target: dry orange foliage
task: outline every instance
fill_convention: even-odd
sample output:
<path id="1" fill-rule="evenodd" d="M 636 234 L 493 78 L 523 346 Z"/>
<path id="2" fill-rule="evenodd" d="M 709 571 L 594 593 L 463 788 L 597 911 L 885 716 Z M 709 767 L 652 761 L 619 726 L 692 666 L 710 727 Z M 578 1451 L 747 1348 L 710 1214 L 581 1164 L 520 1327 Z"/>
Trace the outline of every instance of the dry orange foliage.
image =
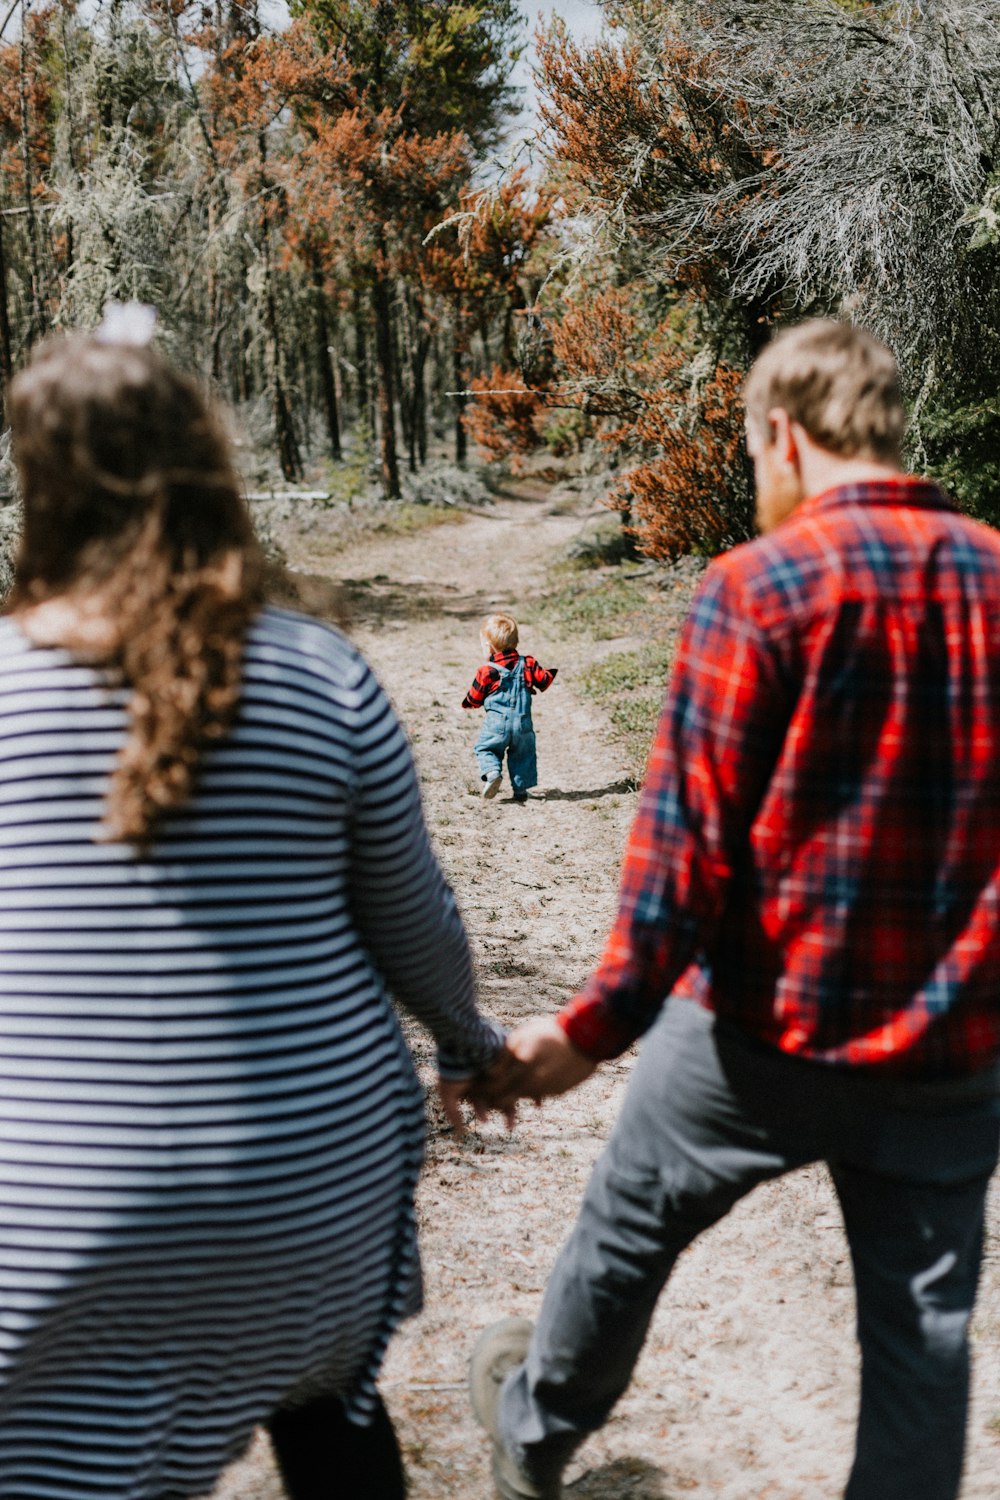
<path id="1" fill-rule="evenodd" d="M 496 366 L 489 373 L 473 378 L 469 389 L 474 399 L 466 411 L 463 419 L 469 434 L 489 461 L 507 461 L 514 473 L 519 472 L 524 456 L 536 449 L 542 440 L 540 426 L 547 412 L 543 394 L 527 387 L 520 373 Z"/>
<path id="2" fill-rule="evenodd" d="M 749 357 L 770 313 L 770 307 L 739 309 L 736 325 L 711 361 L 699 345 L 727 295 L 727 266 L 717 253 L 713 222 L 707 209 L 701 232 L 688 237 L 665 275 L 649 256 L 665 240 L 664 211 L 675 198 L 703 195 L 707 204 L 721 186 L 742 178 L 754 167 L 719 107 L 707 62 L 670 35 L 653 70 L 636 45 L 605 42 L 583 49 L 556 23 L 539 42 L 544 91 L 542 113 L 551 133 L 551 172 L 563 191 L 568 211 L 604 223 L 612 245 L 613 286 L 602 285 L 599 258 L 591 281 L 559 304 L 535 344 L 544 343 L 547 359 L 523 364 L 525 394 L 508 372 L 494 371 L 466 422 L 489 457 L 517 460 L 540 441 L 555 407 L 578 412 L 624 470 L 611 489 L 607 501 L 622 512 L 642 551 L 657 558 L 720 549 L 746 537 L 752 528 L 749 476 L 742 440 L 740 345 Z"/>
<path id="3" fill-rule="evenodd" d="M 614 288 L 568 301 L 550 336 L 556 373 L 543 386 L 529 388 L 520 376 L 499 368 L 472 384 L 478 398 L 465 419 L 471 434 L 489 460 L 507 460 L 516 469 L 526 454 L 539 446 L 554 409 L 569 408 L 591 419 L 600 441 L 630 464 L 609 491 L 608 504 L 624 513 L 627 525 L 644 554 L 664 559 L 692 551 L 715 552 L 747 536 L 752 524 L 742 433 L 741 372 L 723 361 L 696 382 L 690 375 L 690 350 L 678 333 L 677 319 L 671 315 L 652 327 L 640 314 L 635 288 Z"/>

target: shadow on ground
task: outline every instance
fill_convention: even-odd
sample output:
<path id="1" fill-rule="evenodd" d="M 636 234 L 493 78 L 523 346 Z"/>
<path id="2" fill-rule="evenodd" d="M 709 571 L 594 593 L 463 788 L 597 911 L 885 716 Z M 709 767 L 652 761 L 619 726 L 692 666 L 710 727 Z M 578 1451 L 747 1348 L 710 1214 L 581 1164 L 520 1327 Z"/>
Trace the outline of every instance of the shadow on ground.
<path id="1" fill-rule="evenodd" d="M 623 1458 L 589 1471 L 566 1488 L 567 1500 L 608 1500 L 648 1500 L 675 1500 L 666 1488 L 663 1472 L 643 1460 Z"/>
<path id="2" fill-rule="evenodd" d="M 489 597 L 479 593 L 466 593 L 452 585 L 422 580 L 394 580 L 381 574 L 371 579 L 346 579 L 342 581 L 351 623 L 378 625 L 394 621 L 402 622 L 432 619 L 442 615 L 471 620 L 480 620 L 489 606 Z"/>
<path id="3" fill-rule="evenodd" d="M 543 801 L 568 801 L 573 802 L 595 800 L 608 795 L 633 793 L 637 788 L 634 780 L 626 778 L 592 790 L 564 790 L 556 788 L 547 789 L 543 792 L 537 794 L 533 800 Z"/>

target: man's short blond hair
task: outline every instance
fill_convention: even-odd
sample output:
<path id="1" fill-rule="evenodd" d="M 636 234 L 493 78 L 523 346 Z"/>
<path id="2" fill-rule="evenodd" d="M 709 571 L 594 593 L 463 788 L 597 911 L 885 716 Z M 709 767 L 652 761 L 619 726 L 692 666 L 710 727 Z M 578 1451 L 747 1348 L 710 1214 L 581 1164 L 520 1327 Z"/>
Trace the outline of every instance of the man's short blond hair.
<path id="1" fill-rule="evenodd" d="M 898 461 L 906 421 L 895 358 L 889 349 L 864 330 L 845 322 L 816 318 L 781 332 L 763 351 L 750 370 L 743 390 L 748 422 L 766 436 L 768 412 L 779 407 L 822 448 L 843 457 L 860 457 L 889 462 Z"/>
<path id="2" fill-rule="evenodd" d="M 512 616 L 501 613 L 495 613 L 486 617 L 481 624 L 481 633 L 494 652 L 504 652 L 512 650 L 517 647 L 519 636 L 518 625 Z"/>

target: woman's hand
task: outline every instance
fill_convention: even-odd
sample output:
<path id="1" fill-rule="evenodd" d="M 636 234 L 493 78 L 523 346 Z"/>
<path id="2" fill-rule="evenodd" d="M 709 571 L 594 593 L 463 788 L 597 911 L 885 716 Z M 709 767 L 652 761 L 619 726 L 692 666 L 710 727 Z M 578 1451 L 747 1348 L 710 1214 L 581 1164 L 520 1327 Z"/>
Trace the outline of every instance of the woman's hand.
<path id="1" fill-rule="evenodd" d="M 471 1103 L 477 1120 L 485 1121 L 494 1110 L 504 1115 L 508 1130 L 514 1126 L 517 1100 L 528 1097 L 538 1103 L 544 1098 L 565 1093 L 589 1078 L 598 1066 L 572 1043 L 554 1016 L 538 1016 L 525 1021 L 510 1034 L 505 1045 L 489 1069 L 477 1075 L 458 1080 L 438 1078 L 438 1093 L 445 1116 L 459 1138 L 465 1133 L 466 1125 L 462 1109 L 463 1102 Z"/>
<path id="2" fill-rule="evenodd" d="M 469 1077 L 462 1079 L 447 1079 L 439 1076 L 437 1082 L 437 1093 L 444 1115 L 455 1134 L 460 1138 L 465 1134 L 466 1124 L 462 1109 L 462 1103 L 466 1098 L 473 1080 Z"/>
<path id="3" fill-rule="evenodd" d="M 465 1133 L 466 1125 L 462 1109 L 463 1101 L 471 1104 L 477 1121 L 486 1121 L 493 1110 L 503 1114 L 508 1129 L 512 1129 L 516 1119 L 516 1101 L 526 1093 L 521 1086 L 525 1073 L 523 1066 L 505 1044 L 490 1067 L 477 1075 L 455 1080 L 438 1077 L 437 1090 L 444 1114 L 458 1137 Z"/>

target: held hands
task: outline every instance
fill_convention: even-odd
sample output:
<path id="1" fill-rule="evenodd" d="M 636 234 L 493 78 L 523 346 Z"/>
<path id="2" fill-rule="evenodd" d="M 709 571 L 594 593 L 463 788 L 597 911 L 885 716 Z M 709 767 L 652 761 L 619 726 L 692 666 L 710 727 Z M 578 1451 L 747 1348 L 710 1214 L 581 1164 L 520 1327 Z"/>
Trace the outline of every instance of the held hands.
<path id="1" fill-rule="evenodd" d="M 464 1080 L 438 1080 L 438 1091 L 445 1115 L 458 1135 L 463 1135 L 465 1127 L 461 1106 L 463 1100 L 471 1103 L 477 1119 L 485 1120 L 493 1109 L 503 1114 L 509 1130 L 513 1127 L 518 1099 L 531 1098 L 539 1105 L 543 1098 L 567 1092 L 591 1076 L 597 1065 L 571 1042 L 554 1016 L 537 1016 L 525 1021 L 510 1034 L 503 1049 L 488 1071 Z"/>
<path id="2" fill-rule="evenodd" d="M 534 1016 L 523 1023 L 508 1037 L 507 1046 L 525 1071 L 522 1077 L 521 1097 L 530 1097 L 540 1104 L 543 1098 L 568 1092 L 591 1076 L 597 1067 L 596 1061 L 588 1057 L 573 1044 L 555 1016 Z"/>
<path id="3" fill-rule="evenodd" d="M 457 1080 L 438 1078 L 437 1091 L 444 1114 L 458 1137 L 465 1134 L 466 1125 L 462 1110 L 463 1101 L 471 1102 L 476 1120 L 485 1121 L 493 1109 L 503 1113 L 508 1130 L 512 1129 L 516 1115 L 516 1102 L 520 1095 L 519 1086 L 523 1076 L 523 1067 L 505 1044 L 489 1069 L 472 1077 Z"/>

